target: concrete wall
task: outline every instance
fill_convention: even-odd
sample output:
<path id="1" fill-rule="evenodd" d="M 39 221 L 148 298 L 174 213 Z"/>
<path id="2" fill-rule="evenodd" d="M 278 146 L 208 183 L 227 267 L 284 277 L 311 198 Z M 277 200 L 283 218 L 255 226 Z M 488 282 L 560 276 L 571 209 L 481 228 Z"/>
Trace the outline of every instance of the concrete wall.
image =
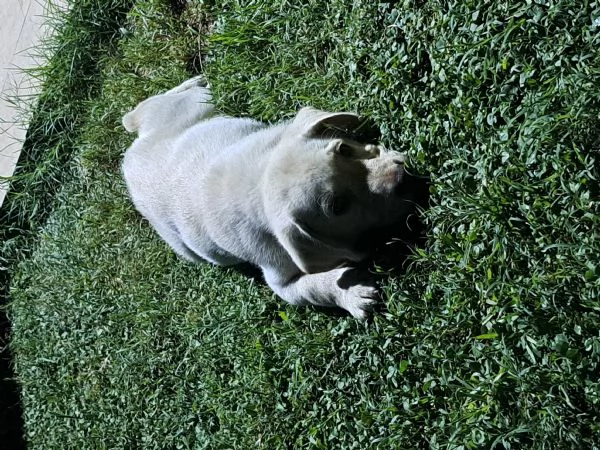
<path id="1" fill-rule="evenodd" d="M 2 4 L 0 8 L 0 177 L 12 176 L 26 132 L 26 125 L 21 122 L 27 119 L 19 117 L 18 109 L 12 105 L 10 99 L 19 96 L 19 102 L 35 100 L 36 88 L 31 81 L 27 79 L 20 69 L 36 66 L 44 62 L 36 56 L 37 51 L 36 47 L 42 37 L 48 34 L 51 30 L 44 26 L 46 13 L 49 3 L 44 0 L 1 0 Z M 0 179 L 0 206 L 4 199 L 8 183 Z M 65 3 L 59 0 L 51 3 L 64 7 Z"/>

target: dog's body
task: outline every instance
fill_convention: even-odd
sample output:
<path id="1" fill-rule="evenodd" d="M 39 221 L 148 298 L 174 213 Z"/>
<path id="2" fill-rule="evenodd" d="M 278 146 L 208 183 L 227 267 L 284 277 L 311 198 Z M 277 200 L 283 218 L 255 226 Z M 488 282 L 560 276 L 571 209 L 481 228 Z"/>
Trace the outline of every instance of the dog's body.
<path id="1" fill-rule="evenodd" d="M 349 285 L 340 281 L 349 269 L 346 264 L 362 260 L 365 256 L 354 248 L 357 238 L 371 227 L 391 224 L 397 220 L 402 209 L 402 199 L 394 193 L 403 179 L 403 156 L 377 146 L 360 144 L 347 138 L 333 137 L 331 129 L 360 123 L 358 117 L 350 113 L 329 113 L 304 107 L 292 121 L 272 126 L 248 119 L 232 118 L 215 115 L 209 91 L 200 78 L 194 78 L 166 93 L 149 98 L 124 117 L 123 122 L 128 131 L 136 131 L 140 134 L 124 156 L 123 171 L 133 202 L 166 242 L 182 257 L 194 261 L 204 259 L 216 264 L 227 265 L 249 262 L 261 268 L 267 283 L 280 297 L 293 304 L 311 304 L 344 308 L 356 317 L 363 318 L 375 302 L 376 291 L 370 283 L 360 281 Z"/>

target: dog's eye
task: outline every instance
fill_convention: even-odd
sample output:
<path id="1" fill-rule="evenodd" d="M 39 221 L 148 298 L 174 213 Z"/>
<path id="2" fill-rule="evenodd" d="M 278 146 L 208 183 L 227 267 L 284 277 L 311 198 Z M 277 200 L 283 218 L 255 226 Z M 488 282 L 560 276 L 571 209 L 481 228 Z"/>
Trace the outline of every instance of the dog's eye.
<path id="1" fill-rule="evenodd" d="M 351 200 L 349 196 L 343 195 L 334 195 L 330 200 L 328 206 L 328 210 L 332 215 L 337 216 L 341 215 L 348 211 L 351 205 Z"/>
<path id="2" fill-rule="evenodd" d="M 338 147 L 337 150 L 338 154 L 343 155 L 341 156 L 349 157 L 353 156 L 353 148 L 349 145 L 342 142 Z"/>

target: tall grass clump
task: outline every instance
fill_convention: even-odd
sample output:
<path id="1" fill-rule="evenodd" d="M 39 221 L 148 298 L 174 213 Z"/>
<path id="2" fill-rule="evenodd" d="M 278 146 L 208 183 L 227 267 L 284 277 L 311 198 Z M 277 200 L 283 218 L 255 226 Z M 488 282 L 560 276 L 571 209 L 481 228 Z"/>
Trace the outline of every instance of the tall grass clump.
<path id="1" fill-rule="evenodd" d="M 101 85 L 98 64 L 100 55 L 112 51 L 125 15 L 134 2 L 119 0 L 101 1 L 93 0 L 69 1 L 64 9 L 48 4 L 46 23 L 52 31 L 51 36 L 29 52 L 48 60 L 44 66 L 27 70 L 27 76 L 43 87 L 30 112 L 23 111 L 23 116 L 29 116 L 27 136 L 22 149 L 15 175 L 11 180 L 10 192 L 1 211 L 1 223 L 8 226 L 0 228 L 0 238 L 4 244 L 11 241 L 9 248 L 4 247 L 5 257 L 26 247 L 9 238 L 35 230 L 52 209 L 53 196 L 60 186 L 64 178 L 64 166 L 75 154 L 74 143 L 82 125 L 82 118 L 90 106 L 88 101 L 95 96 Z"/>
<path id="2" fill-rule="evenodd" d="M 53 166 L 71 177 L 51 196 L 53 205 L 28 254 L 12 267 L 11 304 L 17 372 L 23 391 L 27 437 L 32 447 L 45 448 L 194 448 L 565 449 L 600 448 L 600 187 L 600 4 L 589 1 L 488 2 L 483 0 L 374 2 L 357 0 L 305 1 L 230 0 L 163 3 L 149 0 L 135 2 L 109 52 L 98 59 L 97 90 L 73 130 L 72 162 Z M 384 145 L 407 153 L 409 170 L 431 176 L 432 206 L 425 214 L 428 242 L 412 256 L 403 271 L 382 283 L 388 310 L 366 323 L 287 306 L 260 284 L 231 270 L 179 262 L 134 210 L 128 200 L 117 165 L 130 140 L 118 122 L 121 115 L 146 96 L 181 82 L 189 70 L 206 72 L 221 110 L 271 121 L 289 117 L 302 105 L 359 111 L 378 123 Z"/>

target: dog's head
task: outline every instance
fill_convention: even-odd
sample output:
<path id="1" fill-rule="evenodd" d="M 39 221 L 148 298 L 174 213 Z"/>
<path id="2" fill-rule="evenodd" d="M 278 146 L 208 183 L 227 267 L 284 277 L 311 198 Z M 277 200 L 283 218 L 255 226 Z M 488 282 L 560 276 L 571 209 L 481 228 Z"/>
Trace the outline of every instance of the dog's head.
<path id="1" fill-rule="evenodd" d="M 362 144 L 349 138 L 346 131 L 356 128 L 361 122 L 357 115 L 350 113 L 329 113 L 310 108 L 303 108 L 288 126 L 266 169 L 262 193 L 266 213 L 278 239 L 300 269 L 307 273 L 312 273 L 330 270 L 346 262 L 358 262 L 366 256 L 355 248 L 356 241 L 364 232 L 376 226 L 384 226 L 393 223 L 402 214 L 406 204 L 399 192 L 404 175 L 403 156 L 396 152 L 388 151 L 379 146 Z"/>

